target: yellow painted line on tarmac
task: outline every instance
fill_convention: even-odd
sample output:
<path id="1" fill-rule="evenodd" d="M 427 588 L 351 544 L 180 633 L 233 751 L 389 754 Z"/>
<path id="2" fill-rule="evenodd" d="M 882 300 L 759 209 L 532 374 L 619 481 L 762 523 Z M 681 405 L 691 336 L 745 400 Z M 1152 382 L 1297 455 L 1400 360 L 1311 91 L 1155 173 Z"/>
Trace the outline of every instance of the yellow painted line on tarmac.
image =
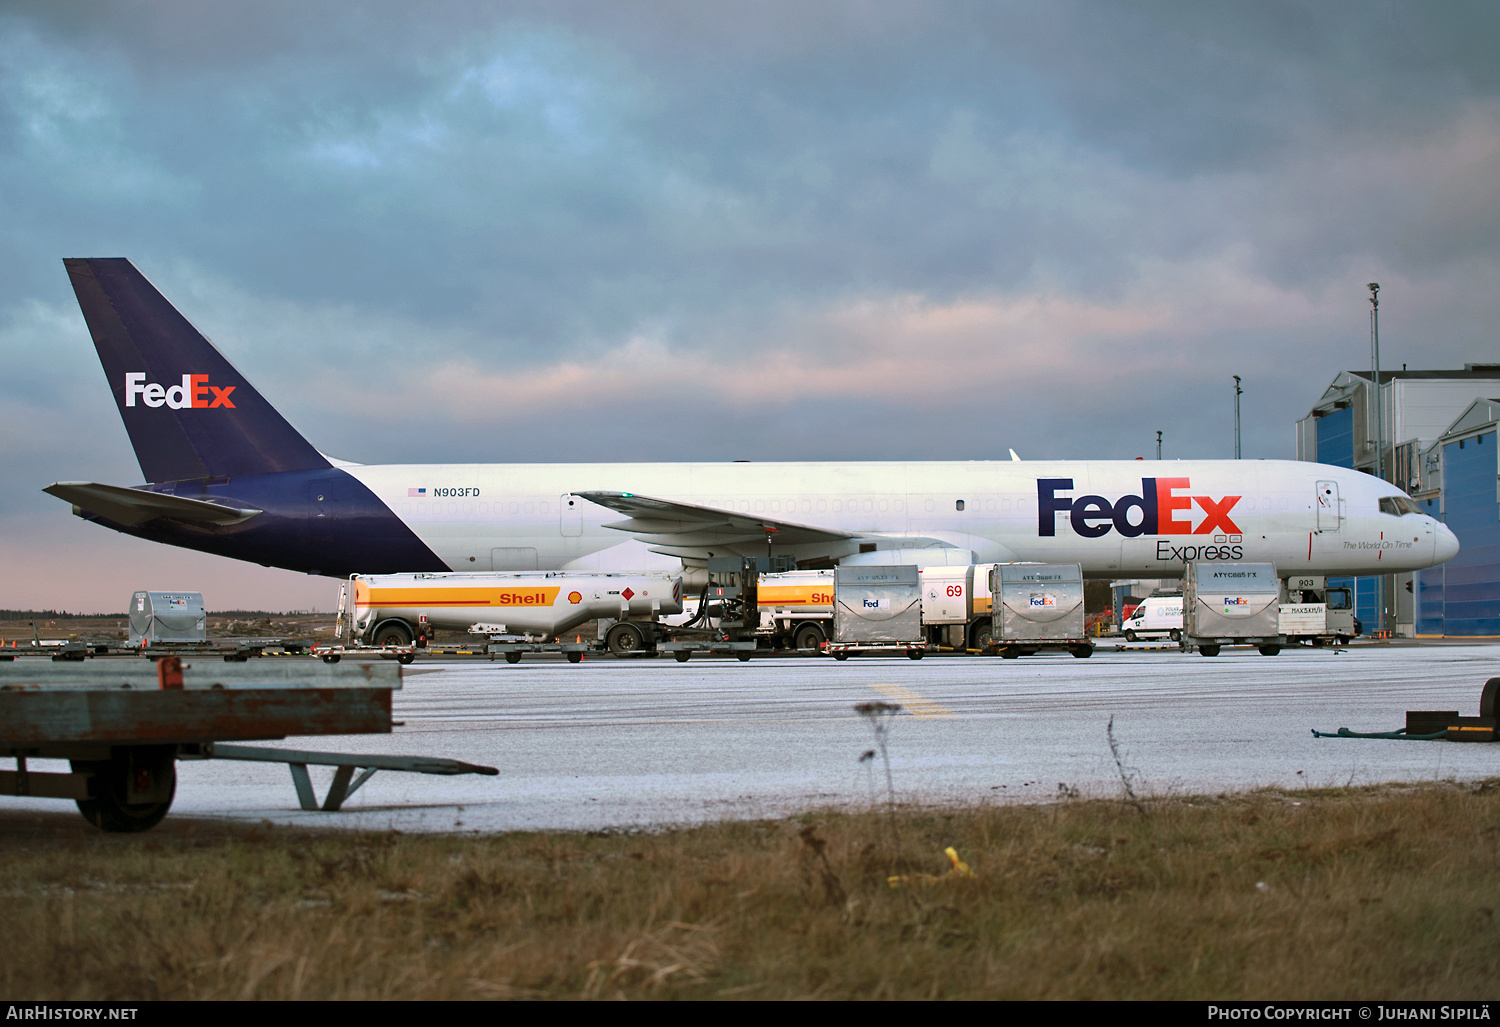
<path id="1" fill-rule="evenodd" d="M 900 703 L 905 709 L 917 717 L 957 717 L 955 713 L 913 691 L 898 685 L 881 683 L 870 683 L 869 687 L 879 692 L 888 698 Z"/>

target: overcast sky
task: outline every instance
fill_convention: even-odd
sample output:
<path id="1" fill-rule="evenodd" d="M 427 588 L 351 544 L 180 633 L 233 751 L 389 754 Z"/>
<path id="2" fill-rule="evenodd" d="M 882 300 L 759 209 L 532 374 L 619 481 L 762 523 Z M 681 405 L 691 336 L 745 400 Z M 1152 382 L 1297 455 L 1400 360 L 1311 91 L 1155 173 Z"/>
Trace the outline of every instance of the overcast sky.
<path id="1" fill-rule="evenodd" d="M 1294 428 L 1338 370 L 1369 366 L 1367 281 L 1382 282 L 1382 366 L 1445 367 L 1500 359 L 1494 330 L 1500 310 L 1500 6 L 1493 3 L 917 2 L 363 3 L 5 2 L 0 18 L 0 606 L 120 611 L 133 588 L 199 588 L 210 609 L 332 607 L 336 584 L 132 540 L 81 521 L 40 489 L 58 479 L 137 484 L 142 480 L 61 264 L 66 256 L 128 256 L 320 450 L 357 462 L 454 461 L 995 459 L 1152 457 L 1158 428 L 1168 457 L 1232 457 L 1232 374 L 1243 376 L 1244 455 L 1293 458 Z"/>

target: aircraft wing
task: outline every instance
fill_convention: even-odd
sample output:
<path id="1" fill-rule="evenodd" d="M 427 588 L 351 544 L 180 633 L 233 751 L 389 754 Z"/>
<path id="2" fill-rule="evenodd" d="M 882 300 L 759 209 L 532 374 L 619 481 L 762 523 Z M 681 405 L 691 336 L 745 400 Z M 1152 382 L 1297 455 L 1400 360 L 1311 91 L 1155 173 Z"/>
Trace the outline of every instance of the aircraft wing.
<path id="1" fill-rule="evenodd" d="M 243 522 L 263 512 L 257 509 L 232 507 L 216 503 L 152 492 L 141 489 L 86 482 L 58 482 L 42 490 L 72 504 L 75 508 L 132 527 L 157 519 L 168 519 L 181 522 L 220 525 L 228 525 Z"/>
<path id="2" fill-rule="evenodd" d="M 628 533 L 649 544 L 678 550 L 717 546 L 732 546 L 750 543 L 763 544 L 769 539 L 782 546 L 837 542 L 858 537 L 849 533 L 762 517 L 757 515 L 652 498 L 628 492 L 574 492 L 589 501 L 626 515 L 626 520 L 604 524 L 609 528 Z"/>

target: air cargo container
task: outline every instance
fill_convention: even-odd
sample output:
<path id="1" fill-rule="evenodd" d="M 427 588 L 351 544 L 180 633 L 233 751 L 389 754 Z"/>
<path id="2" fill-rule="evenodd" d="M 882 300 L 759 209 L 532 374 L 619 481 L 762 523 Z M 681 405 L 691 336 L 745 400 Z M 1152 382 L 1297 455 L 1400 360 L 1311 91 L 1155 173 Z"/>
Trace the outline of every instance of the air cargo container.
<path id="1" fill-rule="evenodd" d="M 593 620 L 615 619 L 605 642 L 612 651 L 627 652 L 650 648 L 656 639 L 656 617 L 682 612 L 681 577 L 643 572 L 634 574 L 545 572 L 485 573 L 481 572 L 352 575 L 341 598 L 337 637 L 386 648 L 412 645 L 421 626 L 546 641 Z"/>
<path id="2" fill-rule="evenodd" d="M 838 567 L 835 572 L 834 634 L 827 647 L 829 654 L 840 660 L 857 651 L 902 651 L 918 660 L 926 648 L 922 625 L 922 608 L 918 569 L 913 565 L 885 566 Z"/>
<path id="3" fill-rule="evenodd" d="M 1076 564 L 1000 564 L 991 571 L 992 615 L 992 636 L 989 649 L 1006 658 L 1031 655 L 1044 649 L 1066 649 L 1079 659 L 1092 655 L 1093 645 L 1085 631 L 1084 589 L 1081 566 Z"/>
<path id="4" fill-rule="evenodd" d="M 129 608 L 129 642 L 133 645 L 149 645 L 159 642 L 201 642 L 206 640 L 206 614 L 201 593 L 186 592 L 138 591 L 133 594 Z"/>
<path id="5" fill-rule="evenodd" d="M 929 566 L 918 569 L 923 636 L 930 644 L 961 648 L 983 649 L 988 643 L 991 629 L 991 606 L 989 584 L 990 565 Z M 776 647 L 815 650 L 834 634 L 835 571 L 830 570 L 802 570 L 764 574 L 759 577 L 759 606 L 761 614 L 761 635 L 770 637 Z"/>
<path id="6" fill-rule="evenodd" d="M 1279 626 L 1279 601 L 1281 586 L 1274 563 L 1202 563 L 1194 561 L 1187 564 L 1184 582 L 1184 648 L 1195 648 L 1205 657 L 1218 656 L 1222 645 L 1255 645 L 1263 655 L 1275 656 L 1284 643 Z"/>

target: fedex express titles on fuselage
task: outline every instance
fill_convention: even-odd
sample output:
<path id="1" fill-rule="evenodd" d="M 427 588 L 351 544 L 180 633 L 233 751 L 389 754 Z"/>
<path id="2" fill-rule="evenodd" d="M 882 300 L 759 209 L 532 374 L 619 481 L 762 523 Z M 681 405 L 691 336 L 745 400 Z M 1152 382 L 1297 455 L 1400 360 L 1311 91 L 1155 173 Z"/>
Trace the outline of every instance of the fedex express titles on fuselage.
<path id="1" fill-rule="evenodd" d="M 1284 573 L 1357 574 L 1409 571 L 1442 563 L 1458 550 L 1456 538 L 1393 486 L 1354 470 L 1296 461 L 1040 461 L 968 462 L 364 465 L 331 460 L 316 449 L 125 259 L 78 259 L 65 262 L 147 485 L 129 487 L 62 481 L 45 490 L 73 504 L 75 514 L 116 530 L 161 542 L 301 571 L 331 575 L 457 570 L 684 571 L 691 588 L 712 557 L 792 555 L 802 564 L 956 564 L 1022 561 L 1080 564 L 1087 576 L 1177 576 L 1189 561 L 1274 562 Z"/>

